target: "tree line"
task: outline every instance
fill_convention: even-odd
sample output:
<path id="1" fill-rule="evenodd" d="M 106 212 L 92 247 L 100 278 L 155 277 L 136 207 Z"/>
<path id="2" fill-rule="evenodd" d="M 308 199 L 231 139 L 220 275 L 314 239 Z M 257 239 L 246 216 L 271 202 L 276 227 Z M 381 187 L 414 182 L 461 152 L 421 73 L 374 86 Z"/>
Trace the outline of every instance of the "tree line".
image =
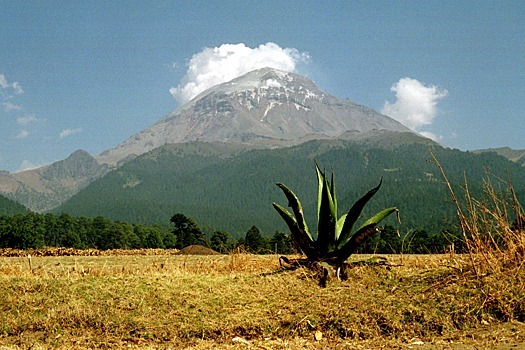
<path id="1" fill-rule="evenodd" d="M 26 214 L 8 215 L 0 215 L 0 248 L 31 249 L 37 249 L 47 247 L 62 247 L 82 249 L 87 249 L 91 248 L 104 250 L 111 249 L 174 248 L 182 249 L 187 246 L 197 244 L 205 246 L 222 253 L 227 253 L 236 248 L 241 247 L 248 252 L 260 254 L 275 252 L 282 254 L 287 254 L 291 252 L 291 246 L 288 236 L 281 232 L 277 232 L 270 238 L 264 237 L 257 227 L 253 226 L 247 231 L 245 237 L 236 240 L 226 231 L 218 230 L 206 235 L 194 220 L 182 214 L 176 214 L 170 219 L 174 227 L 170 230 L 157 226 L 150 226 L 110 220 L 101 216 L 93 218 L 83 217 L 74 217 L 66 213 L 58 215 L 50 214 L 40 214 L 31 212 Z"/>
<path id="2" fill-rule="evenodd" d="M 58 215 L 31 213 L 10 215 L 0 215 L 0 248 L 33 249 L 48 247 L 68 247 L 80 249 L 103 249 L 175 248 L 180 249 L 192 245 L 201 245 L 222 253 L 227 253 L 238 248 L 254 254 L 289 254 L 297 251 L 286 232 L 275 231 L 271 236 L 265 235 L 254 225 L 247 230 L 244 236 L 236 239 L 225 230 L 209 230 L 206 234 L 193 219 L 181 213 L 174 214 L 170 220 L 171 230 L 158 226 L 149 226 L 109 220 L 101 216 L 93 218 L 83 217 L 74 217 L 66 213 Z M 423 230 L 416 230 L 402 234 L 393 226 L 385 226 L 381 232 L 368 241 L 359 249 L 359 253 L 442 253 L 453 247 L 458 253 L 463 248 L 460 234 L 452 229 L 444 230 L 437 234 L 431 234 Z"/>
<path id="3" fill-rule="evenodd" d="M 32 212 L 27 214 L 21 214 L 9 216 L 0 214 L 0 248 L 35 249 L 46 247 L 68 247 L 80 249 L 94 248 L 103 250 L 110 249 L 166 248 L 171 248 L 175 246 L 175 238 L 172 234 L 159 226 L 151 226 L 132 224 L 116 221 L 112 221 L 101 216 L 93 218 L 83 217 L 74 217 L 66 213 L 58 215 L 50 214 L 40 214 Z"/>
<path id="4" fill-rule="evenodd" d="M 263 235 L 259 229 L 254 225 L 246 232 L 245 236 L 235 240 L 228 232 L 220 230 L 214 232 L 209 235 L 204 234 L 195 221 L 183 214 L 179 213 L 172 216 L 171 221 L 174 226 L 173 233 L 176 237 L 176 248 L 183 248 L 190 245 L 203 245 L 222 253 L 226 253 L 238 247 L 242 247 L 248 252 L 256 254 L 266 254 L 271 253 L 288 254 L 297 252 L 297 248 L 291 240 L 289 234 L 277 231 L 270 237 Z M 424 230 L 413 230 L 403 233 L 391 225 L 386 225 L 381 229 L 380 233 L 365 242 L 359 249 L 357 253 L 370 254 L 397 254 L 401 253 L 410 254 L 416 254 L 445 253 L 450 251 L 463 252 L 465 247 L 459 230 L 452 228 L 442 230 L 438 233 L 432 234 Z"/>

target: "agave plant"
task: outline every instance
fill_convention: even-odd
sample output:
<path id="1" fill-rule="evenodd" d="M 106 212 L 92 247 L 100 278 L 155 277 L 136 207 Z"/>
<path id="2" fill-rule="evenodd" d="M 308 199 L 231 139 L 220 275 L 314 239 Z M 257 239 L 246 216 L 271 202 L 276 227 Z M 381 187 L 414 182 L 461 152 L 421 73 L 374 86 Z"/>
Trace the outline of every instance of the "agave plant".
<path id="1" fill-rule="evenodd" d="M 317 163 L 315 163 L 318 182 L 318 206 L 317 210 L 318 222 L 317 238 L 313 236 L 308 227 L 304 217 L 302 206 L 298 198 L 288 187 L 281 183 L 276 184 L 283 191 L 289 202 L 293 215 L 281 205 L 273 203 L 274 207 L 284 220 L 291 231 L 291 238 L 306 256 L 309 262 L 324 262 L 336 267 L 341 267 L 346 260 L 356 251 L 365 240 L 380 231 L 377 224 L 394 212 L 398 213 L 398 209 L 393 207 L 382 210 L 367 220 L 353 233 L 353 229 L 364 207 L 380 188 L 382 183 L 382 179 L 377 187 L 373 188 L 356 202 L 345 215 L 338 217 L 338 211 L 333 170 L 329 182 L 325 171 L 321 171 Z"/>

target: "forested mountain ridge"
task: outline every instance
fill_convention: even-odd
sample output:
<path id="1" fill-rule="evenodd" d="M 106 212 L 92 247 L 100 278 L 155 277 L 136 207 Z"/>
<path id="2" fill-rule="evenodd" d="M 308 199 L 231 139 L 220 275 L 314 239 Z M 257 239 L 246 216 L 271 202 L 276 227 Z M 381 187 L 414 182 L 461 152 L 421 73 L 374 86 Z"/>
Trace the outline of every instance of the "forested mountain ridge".
<path id="1" fill-rule="evenodd" d="M 493 153 L 476 154 L 434 146 L 409 143 L 387 147 L 341 140 L 316 140 L 287 148 L 246 150 L 221 143 L 191 143 L 166 145 L 136 158 L 94 182 L 54 211 L 58 213 L 64 211 L 76 216 L 104 216 L 110 219 L 145 224 L 169 225 L 169 218 L 175 213 L 183 213 L 193 218 L 202 226 L 230 232 L 233 236 L 238 237 L 254 224 L 266 235 L 272 235 L 276 230 L 287 231 L 271 204 L 273 201 L 286 205 L 286 200 L 275 184 L 280 181 L 292 188 L 302 201 L 307 219 L 313 225 L 315 221 L 317 192 L 314 159 L 324 168 L 334 168 L 340 210 L 348 210 L 355 201 L 383 179 L 383 186 L 367 207 L 367 214 L 372 214 L 385 207 L 396 206 L 401 209 L 402 229 L 423 229 L 434 232 L 455 225 L 455 210 L 437 167 L 431 159 L 429 149 L 433 150 L 456 188 L 462 187 L 466 175 L 471 192 L 480 194 L 482 180 L 490 173 L 506 179 L 508 173 L 520 198 L 525 198 L 525 168 Z"/>
<path id="2" fill-rule="evenodd" d="M 512 161 L 513 161 L 523 166 L 525 166 L 525 150 L 518 150 L 512 149 L 508 147 L 503 147 L 499 148 L 492 148 L 472 151 L 475 153 L 493 152 L 497 154 L 505 157 Z"/>
<path id="3" fill-rule="evenodd" d="M 24 214 L 29 212 L 29 210 L 21 204 L 14 201 L 4 196 L 0 195 L 0 215 L 7 215 Z"/>

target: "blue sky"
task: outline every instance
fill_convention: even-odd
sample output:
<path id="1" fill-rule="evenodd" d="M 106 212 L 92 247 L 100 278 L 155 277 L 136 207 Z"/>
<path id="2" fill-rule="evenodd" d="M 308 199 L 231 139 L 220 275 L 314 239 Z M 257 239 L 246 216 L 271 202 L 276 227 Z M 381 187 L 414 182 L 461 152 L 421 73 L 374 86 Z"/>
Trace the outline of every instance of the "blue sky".
<path id="1" fill-rule="evenodd" d="M 525 1 L 188 1 L 0 1 L 0 169 L 12 172 L 61 160 L 79 148 L 95 155 L 118 144 L 135 133 L 149 126 L 179 106 L 181 90 L 195 79 L 207 77 L 218 52 L 230 45 L 229 60 L 223 60 L 219 69 L 234 74 L 246 59 L 268 58 L 314 80 L 320 88 L 335 96 L 349 99 L 395 117 L 415 130 L 435 137 L 443 145 L 464 150 L 506 146 L 525 150 Z M 283 54 L 292 60 L 287 67 L 281 58 Z"/>

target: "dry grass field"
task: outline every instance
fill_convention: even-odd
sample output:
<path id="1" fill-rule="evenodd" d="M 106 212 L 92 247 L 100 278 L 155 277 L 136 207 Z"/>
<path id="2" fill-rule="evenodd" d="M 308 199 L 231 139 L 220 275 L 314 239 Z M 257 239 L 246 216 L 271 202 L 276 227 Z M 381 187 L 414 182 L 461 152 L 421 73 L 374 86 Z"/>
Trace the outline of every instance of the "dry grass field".
<path id="1" fill-rule="evenodd" d="M 152 251 L 124 255 L 120 252 L 107 252 L 103 255 L 81 256 L 44 256 L 0 257 L 0 349 L 89 349 L 93 348 L 190 349 L 510 349 L 525 348 L 525 275 L 520 266 L 500 273 L 494 272 L 479 276 L 471 269 L 472 255 L 388 256 L 389 266 L 356 266 L 348 270 L 349 279 L 345 281 L 331 280 L 323 289 L 309 270 L 283 271 L 279 266 L 278 257 L 240 254 L 206 256 L 176 255 L 169 251 Z M 359 260 L 368 256 L 352 256 Z"/>

